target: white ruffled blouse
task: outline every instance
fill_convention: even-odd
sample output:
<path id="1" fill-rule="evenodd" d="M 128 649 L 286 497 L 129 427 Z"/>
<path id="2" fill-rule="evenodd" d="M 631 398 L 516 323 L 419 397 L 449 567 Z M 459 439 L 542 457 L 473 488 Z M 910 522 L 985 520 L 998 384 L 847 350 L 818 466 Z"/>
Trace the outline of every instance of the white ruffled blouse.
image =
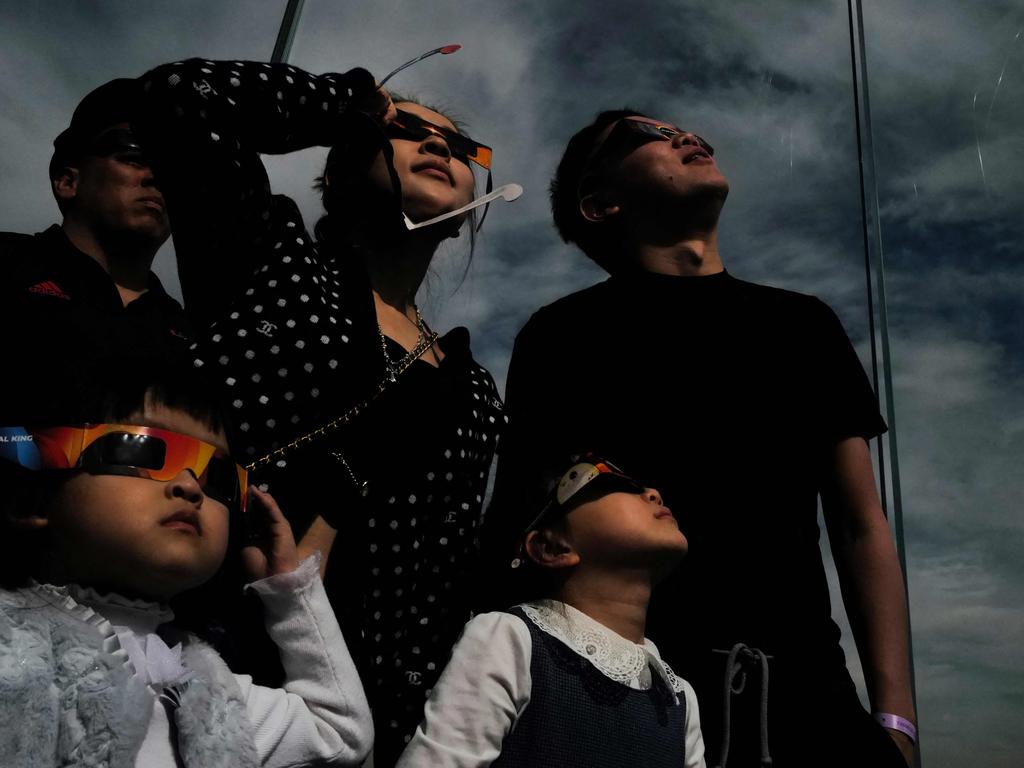
<path id="1" fill-rule="evenodd" d="M 255 747 L 262 766 L 290 766 L 300 764 L 359 765 L 371 748 L 373 733 L 369 708 L 353 662 L 336 621 L 319 576 L 319 553 L 312 555 L 290 573 L 272 576 L 247 585 L 264 603 L 268 631 L 280 651 L 287 677 L 281 690 L 255 685 L 248 675 L 234 675 L 254 729 Z M 134 764 L 140 768 L 180 768 L 174 732 L 161 696 L 165 690 L 188 680 L 193 674 L 183 665 L 181 644 L 169 647 L 156 632 L 158 627 L 173 621 L 173 613 L 166 605 L 97 591 L 74 584 L 66 586 L 35 584 L 32 588 L 48 596 L 50 602 L 95 628 L 103 639 L 104 648 L 149 686 L 154 693 L 152 719 Z"/>
<path id="2" fill-rule="evenodd" d="M 621 636 L 570 605 L 551 600 L 546 600 L 520 605 L 521 609 L 536 626 L 557 639 L 585 658 L 608 678 L 637 690 L 648 690 L 652 684 L 652 674 L 658 675 L 667 686 L 677 694 L 685 692 L 685 682 L 676 676 L 667 663 L 662 660 L 655 645 L 646 637 L 642 644 L 637 644 Z"/>
<path id="3" fill-rule="evenodd" d="M 168 606 L 160 603 L 128 598 L 115 593 L 100 593 L 93 589 L 73 584 L 67 587 L 68 595 L 75 601 L 94 610 L 109 622 L 122 648 L 126 653 L 138 677 L 156 692 L 187 681 L 193 674 L 182 665 L 181 655 L 182 649 L 180 642 L 171 649 L 156 632 L 158 626 L 173 621 L 174 615 Z"/>
<path id="4" fill-rule="evenodd" d="M 73 584 L 63 587 L 45 584 L 35 587 L 61 602 L 65 610 L 93 625 L 105 639 L 107 649 L 133 667 L 135 673 L 155 694 L 150 725 L 136 759 L 136 766 L 179 766 L 170 719 L 167 711 L 158 698 L 164 689 L 187 681 L 193 674 L 182 665 L 180 643 L 170 649 L 156 631 L 158 627 L 173 620 L 174 615 L 168 606 L 159 603 L 125 597 L 115 593 L 101 593 L 91 588 Z"/>
<path id="5" fill-rule="evenodd" d="M 531 631 L 519 617 L 506 611 L 480 614 L 468 622 L 436 687 L 430 693 L 423 719 L 398 763 L 398 768 L 485 768 L 500 756 L 502 743 L 530 702 L 532 682 L 530 673 L 532 646 Z M 519 606 L 531 622 L 593 664 L 606 677 L 636 690 L 649 690 L 656 674 L 669 688 L 686 700 L 686 760 L 681 768 L 703 768 L 705 764 L 697 700 L 692 687 L 674 673 L 648 638 L 640 645 L 621 636 L 570 605 L 552 600 L 529 602 Z"/>

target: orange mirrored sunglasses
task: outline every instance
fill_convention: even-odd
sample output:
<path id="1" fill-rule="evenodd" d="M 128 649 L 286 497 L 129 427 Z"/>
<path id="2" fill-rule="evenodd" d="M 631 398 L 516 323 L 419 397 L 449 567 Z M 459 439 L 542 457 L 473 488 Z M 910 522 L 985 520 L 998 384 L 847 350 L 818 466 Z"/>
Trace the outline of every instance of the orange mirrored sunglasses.
<path id="1" fill-rule="evenodd" d="M 15 430 L 22 435 L 17 462 L 30 469 L 83 469 L 94 474 L 110 474 L 140 477 L 167 482 L 187 470 L 196 478 L 205 494 L 227 505 L 245 509 L 248 486 L 248 473 L 217 446 L 187 435 L 155 427 L 119 424 L 99 424 L 95 425 L 4 429 L 7 441 L 16 441 Z"/>

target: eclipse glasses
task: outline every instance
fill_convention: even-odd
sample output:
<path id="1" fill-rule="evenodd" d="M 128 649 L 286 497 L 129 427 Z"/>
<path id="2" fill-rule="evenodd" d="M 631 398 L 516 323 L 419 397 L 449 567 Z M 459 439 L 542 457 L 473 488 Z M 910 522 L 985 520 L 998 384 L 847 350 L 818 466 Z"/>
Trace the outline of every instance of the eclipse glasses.
<path id="1" fill-rule="evenodd" d="M 590 485 L 593 490 L 599 488 L 604 493 L 622 492 L 633 494 L 642 494 L 646 492 L 646 487 L 623 472 L 611 462 L 595 454 L 588 453 L 582 456 L 579 461 L 565 472 L 551 491 L 546 502 L 540 511 L 522 531 L 522 537 L 537 528 L 541 521 L 557 509 L 565 509 L 573 498 Z M 520 541 L 517 554 L 511 563 L 511 568 L 519 568 L 523 561 L 523 550 L 525 541 Z"/>
<path id="2" fill-rule="evenodd" d="M 673 125 L 643 121 L 632 117 L 627 117 L 618 121 L 603 141 L 593 152 L 586 164 L 587 169 L 607 158 L 623 151 L 631 151 L 641 144 L 654 140 L 665 140 L 670 141 L 682 133 L 688 133 L 696 139 L 698 145 L 710 156 L 714 156 L 714 148 L 703 138 L 688 131 L 682 131 Z"/>
<path id="3" fill-rule="evenodd" d="M 385 130 L 389 137 L 417 141 L 421 141 L 432 135 L 440 137 L 447 145 L 453 157 L 467 164 L 471 161 L 485 169 L 491 169 L 492 152 L 491 148 L 476 141 L 465 135 L 451 129 L 430 122 L 410 112 L 398 109 L 396 118 L 386 126 Z"/>
<path id="4" fill-rule="evenodd" d="M 231 507 L 245 510 L 248 485 L 248 473 L 217 446 L 187 435 L 155 427 L 118 424 L 97 424 L 93 425 L 38 428 L 0 427 L 0 457 L 31 470 L 53 470 L 82 469 L 92 474 L 138 477 L 167 482 L 187 469 L 198 482 L 204 494 Z"/>
<path id="5" fill-rule="evenodd" d="M 488 171 L 485 194 L 458 209 L 424 221 L 414 222 L 403 213 L 404 224 L 409 231 L 432 225 L 460 215 L 480 206 L 486 206 L 475 229 L 479 231 L 483 224 L 490 202 L 499 198 L 509 202 L 516 199 L 524 192 L 520 185 L 512 183 L 493 189 L 491 168 L 493 152 L 491 148 L 455 131 L 429 122 L 409 112 L 398 110 L 397 118 L 385 128 L 387 137 L 420 141 L 432 135 L 438 136 L 446 142 L 453 157 L 467 164 L 470 160 Z M 459 50 L 462 45 L 452 44 L 434 49 L 418 56 L 403 64 L 388 74 L 380 81 L 378 88 L 382 87 L 392 76 L 424 59 L 437 54 L 447 55 Z"/>

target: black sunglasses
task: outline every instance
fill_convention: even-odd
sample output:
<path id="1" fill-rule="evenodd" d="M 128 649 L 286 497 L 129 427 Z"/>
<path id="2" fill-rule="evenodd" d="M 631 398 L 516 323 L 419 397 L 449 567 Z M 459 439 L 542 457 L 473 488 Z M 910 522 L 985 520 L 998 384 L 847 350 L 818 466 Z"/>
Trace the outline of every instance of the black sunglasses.
<path id="1" fill-rule="evenodd" d="M 588 453 L 583 456 L 561 476 L 557 484 L 550 491 L 545 503 L 538 513 L 524 528 L 513 559 L 510 564 L 512 568 L 518 568 L 523 564 L 525 540 L 527 534 L 538 527 L 542 521 L 556 512 L 565 513 L 572 507 L 574 498 L 577 502 L 588 493 L 600 495 L 616 492 L 622 492 L 632 494 L 644 494 L 647 490 L 645 486 L 627 475 L 613 463 L 593 453 Z"/>
<path id="2" fill-rule="evenodd" d="M 714 156 L 714 148 L 703 138 L 691 132 L 681 130 L 669 124 L 648 122 L 629 117 L 620 120 L 609 133 L 602 144 L 594 150 L 586 165 L 586 170 L 591 168 L 610 156 L 626 151 L 631 151 L 642 144 L 654 140 L 663 140 L 670 141 L 676 136 L 686 132 L 694 137 L 698 145 L 710 156 Z"/>
<path id="3" fill-rule="evenodd" d="M 486 169 L 490 170 L 493 152 L 491 148 L 448 128 L 434 124 L 412 113 L 399 109 L 396 117 L 385 129 L 388 137 L 417 141 L 421 141 L 432 135 L 440 137 L 447 145 L 453 157 L 468 165 L 469 160 Z"/>

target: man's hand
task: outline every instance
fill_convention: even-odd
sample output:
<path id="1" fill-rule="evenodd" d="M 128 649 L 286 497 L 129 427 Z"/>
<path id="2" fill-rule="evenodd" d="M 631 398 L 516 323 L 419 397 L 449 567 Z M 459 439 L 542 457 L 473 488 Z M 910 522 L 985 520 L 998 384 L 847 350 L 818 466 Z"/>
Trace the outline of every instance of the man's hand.
<path id="1" fill-rule="evenodd" d="M 300 565 L 292 529 L 272 496 L 250 485 L 248 509 L 246 514 L 247 532 L 247 545 L 242 550 L 243 563 L 249 580 L 255 581 L 272 576 L 294 571 Z"/>
<path id="2" fill-rule="evenodd" d="M 900 731 L 890 729 L 886 729 L 889 734 L 893 739 L 907 763 L 908 767 L 913 765 L 914 744 L 907 735 Z"/>
<path id="3" fill-rule="evenodd" d="M 835 447 L 831 464 L 822 486 L 822 505 L 847 613 L 861 659 L 872 711 L 898 713 L 912 722 L 915 718 L 910 686 L 907 610 L 903 581 L 895 545 L 876 490 L 868 444 L 864 438 L 854 437 L 840 441 Z M 904 734 L 891 730 L 891 735 L 909 765 L 913 757 L 913 746 Z"/>

